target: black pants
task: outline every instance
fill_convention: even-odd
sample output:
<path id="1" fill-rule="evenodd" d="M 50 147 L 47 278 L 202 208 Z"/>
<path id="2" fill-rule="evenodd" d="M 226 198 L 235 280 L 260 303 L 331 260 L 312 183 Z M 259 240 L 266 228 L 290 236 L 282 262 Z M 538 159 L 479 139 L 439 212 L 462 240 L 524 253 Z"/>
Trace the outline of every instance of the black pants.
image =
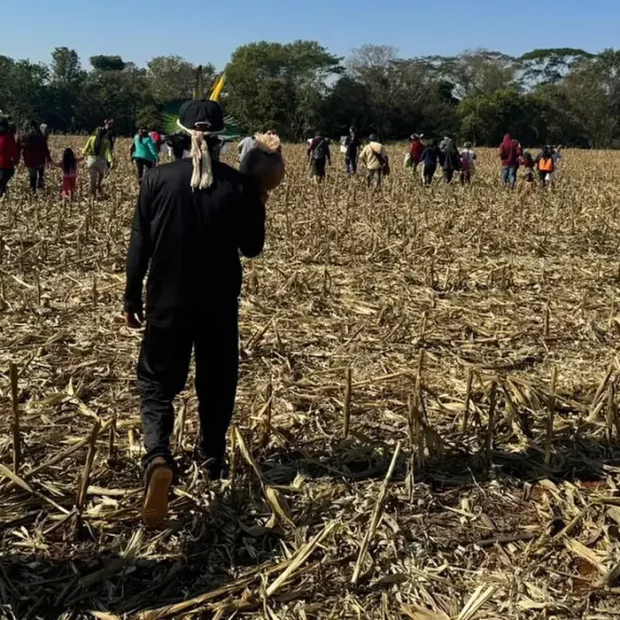
<path id="1" fill-rule="evenodd" d="M 14 174 L 14 168 L 5 168 L 0 170 L 0 198 L 6 192 L 7 186 Z"/>
<path id="2" fill-rule="evenodd" d="M 143 177 L 145 169 L 150 169 L 154 166 L 154 162 L 150 160 L 140 158 L 136 158 L 135 160 L 137 171 L 138 180 L 141 181 Z"/>
<path id="3" fill-rule="evenodd" d="M 37 191 L 37 189 L 44 189 L 44 173 L 45 169 L 43 165 L 38 167 L 28 167 L 30 187 L 32 191 Z"/>
<path id="4" fill-rule="evenodd" d="M 234 300 L 215 310 L 209 310 L 201 318 L 200 324 L 170 329 L 147 324 L 142 343 L 137 369 L 144 440 L 147 454 L 142 462 L 146 467 L 154 457 L 163 457 L 172 464 L 169 441 L 174 425 L 173 399 L 183 390 L 187 380 L 192 349 L 195 353 L 196 375 L 195 387 L 199 403 L 198 407 L 201 429 L 201 448 L 206 458 L 222 461 L 225 451 L 225 436 L 233 414 L 237 384 L 238 366 L 238 302 Z"/>
<path id="5" fill-rule="evenodd" d="M 444 179 L 447 184 L 451 183 L 453 179 L 455 171 L 456 170 L 450 169 L 444 169 Z"/>
<path id="6" fill-rule="evenodd" d="M 437 168 L 436 164 L 424 164 L 424 174 L 423 172 L 424 179 L 424 185 L 431 185 Z"/>
<path id="7" fill-rule="evenodd" d="M 322 180 L 326 175 L 326 159 L 313 159 L 311 163 L 311 170 L 312 176 Z"/>

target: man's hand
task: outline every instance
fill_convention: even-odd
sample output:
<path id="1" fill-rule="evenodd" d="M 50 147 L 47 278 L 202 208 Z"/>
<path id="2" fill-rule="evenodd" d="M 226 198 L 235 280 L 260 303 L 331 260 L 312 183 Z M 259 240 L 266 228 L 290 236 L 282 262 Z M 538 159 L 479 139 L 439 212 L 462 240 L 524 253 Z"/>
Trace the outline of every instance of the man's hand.
<path id="1" fill-rule="evenodd" d="M 142 310 L 137 312 L 125 312 L 124 315 L 126 324 L 129 328 L 133 329 L 137 329 L 141 328 L 144 320 Z"/>

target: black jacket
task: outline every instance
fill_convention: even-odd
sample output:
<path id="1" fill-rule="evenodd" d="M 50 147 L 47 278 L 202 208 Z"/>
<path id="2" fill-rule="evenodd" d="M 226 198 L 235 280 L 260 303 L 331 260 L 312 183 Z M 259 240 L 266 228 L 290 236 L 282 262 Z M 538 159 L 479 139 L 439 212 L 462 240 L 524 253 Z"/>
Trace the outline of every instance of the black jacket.
<path id="1" fill-rule="evenodd" d="M 457 171 L 462 169 L 460 153 L 454 144 L 450 144 L 440 155 L 440 161 L 443 169 L 448 170 Z"/>
<path id="2" fill-rule="evenodd" d="M 163 327 L 175 327 L 190 321 L 199 320 L 204 309 L 240 296 L 242 276 L 239 252 L 248 257 L 257 256 L 263 250 L 265 234 L 265 208 L 256 185 L 250 178 L 220 162 L 213 161 L 214 184 L 206 190 L 193 191 L 190 185 L 193 161 L 186 159 L 153 168 L 143 179 L 133 222 L 127 264 L 127 278 L 124 306 L 126 312 L 139 312 L 142 308 L 143 281 L 149 266 L 146 297 L 146 318 L 148 322 Z"/>

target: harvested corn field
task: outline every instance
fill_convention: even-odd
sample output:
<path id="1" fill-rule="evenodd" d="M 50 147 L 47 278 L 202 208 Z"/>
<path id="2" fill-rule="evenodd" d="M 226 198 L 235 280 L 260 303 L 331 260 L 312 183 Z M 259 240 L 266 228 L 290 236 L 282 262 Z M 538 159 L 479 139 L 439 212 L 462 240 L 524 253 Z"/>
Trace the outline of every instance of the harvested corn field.
<path id="1" fill-rule="evenodd" d="M 53 181 L 38 200 L 28 195 L 26 174 L 21 170 L 0 210 L 0 532 L 0 609 L 7 618 L 272 618 L 413 618 L 419 620 L 494 618 L 616 618 L 620 591 L 620 424 L 616 394 L 620 375 L 620 270 L 618 209 L 620 154 L 567 151 L 556 186 L 544 191 L 502 190 L 495 151 L 481 151 L 475 185 L 422 187 L 410 171 L 396 167 L 379 192 L 367 192 L 363 177 L 349 181 L 339 160 L 322 187 L 310 182 L 303 146 L 285 147 L 288 176 L 268 205 L 268 244 L 263 257 L 247 264 L 241 311 L 241 374 L 227 480 L 210 484 L 191 459 L 197 434 L 196 398 L 189 388 L 178 401 L 174 446 L 183 473 L 174 491 L 168 528 L 155 533 L 140 525 L 142 447 L 134 372 L 140 335 L 125 328 L 121 315 L 125 256 L 137 185 L 129 159 L 122 159 L 106 183 L 106 200 L 63 203 Z M 400 161 L 402 148 L 391 148 L 392 162 Z M 67 139 L 51 143 L 57 156 Z"/>

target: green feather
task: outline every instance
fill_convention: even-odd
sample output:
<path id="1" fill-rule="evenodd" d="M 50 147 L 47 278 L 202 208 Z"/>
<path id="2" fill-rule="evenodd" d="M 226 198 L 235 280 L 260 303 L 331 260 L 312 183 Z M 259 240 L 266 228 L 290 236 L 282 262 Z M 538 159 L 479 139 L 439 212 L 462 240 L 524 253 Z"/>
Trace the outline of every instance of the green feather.
<path id="1" fill-rule="evenodd" d="M 180 109 L 184 101 L 173 101 L 164 105 L 161 114 L 161 127 L 165 135 L 178 133 L 180 129 L 177 124 L 179 116 Z M 237 140 L 245 133 L 237 120 L 230 116 L 225 116 L 224 121 L 224 132 L 220 136 L 226 141 L 232 141 Z M 203 75 L 202 67 L 198 67 L 194 92 L 194 98 L 197 99 L 203 98 L 204 94 Z"/>

